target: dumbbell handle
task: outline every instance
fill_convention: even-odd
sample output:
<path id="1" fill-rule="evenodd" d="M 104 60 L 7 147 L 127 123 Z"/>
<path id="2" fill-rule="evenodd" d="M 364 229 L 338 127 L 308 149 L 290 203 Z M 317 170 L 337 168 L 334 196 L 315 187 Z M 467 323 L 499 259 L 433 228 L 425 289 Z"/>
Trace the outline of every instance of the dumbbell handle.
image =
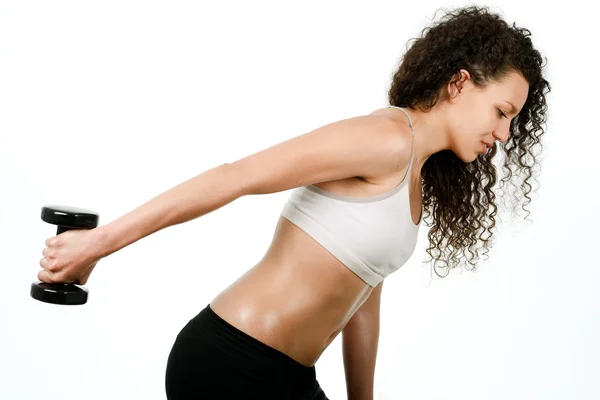
<path id="1" fill-rule="evenodd" d="M 72 228 L 63 226 L 58 226 L 56 235 L 59 235 L 67 231 L 75 229 L 76 228 Z"/>

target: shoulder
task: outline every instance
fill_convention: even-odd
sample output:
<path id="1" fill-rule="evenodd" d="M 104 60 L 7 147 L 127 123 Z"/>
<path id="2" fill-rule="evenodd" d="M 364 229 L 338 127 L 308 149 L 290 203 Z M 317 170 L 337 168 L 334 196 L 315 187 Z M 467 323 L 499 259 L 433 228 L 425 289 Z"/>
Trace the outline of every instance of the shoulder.
<path id="1" fill-rule="evenodd" d="M 383 108 L 372 111 L 369 115 L 380 120 L 382 129 L 386 131 L 388 139 L 386 143 L 395 160 L 397 160 L 395 167 L 401 170 L 409 164 L 413 143 L 413 133 L 408 123 L 408 120 L 405 114 L 389 108 Z"/>

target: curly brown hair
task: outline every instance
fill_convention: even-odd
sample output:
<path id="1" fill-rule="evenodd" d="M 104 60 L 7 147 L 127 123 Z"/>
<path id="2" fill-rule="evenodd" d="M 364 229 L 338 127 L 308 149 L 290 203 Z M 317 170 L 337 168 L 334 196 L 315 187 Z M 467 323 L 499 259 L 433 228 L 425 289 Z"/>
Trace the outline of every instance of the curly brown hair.
<path id="1" fill-rule="evenodd" d="M 412 108 L 427 112 L 438 102 L 447 99 L 447 84 L 453 82 L 460 69 L 468 70 L 476 87 L 483 88 L 491 82 L 499 82 L 512 71 L 518 71 L 530 85 L 527 99 L 520 113 L 511 122 L 509 139 L 501 145 L 505 154 L 503 168 L 506 174 L 501 183 L 524 176 L 525 180 L 520 184 L 524 201 L 514 194 L 513 213 L 517 202 L 521 200 L 523 211 L 530 202 L 531 180 L 537 162 L 534 147 L 542 148 L 540 139 L 544 131 L 547 107 L 545 96 L 550 90 L 550 83 L 542 77 L 543 61 L 541 55 L 533 46 L 529 29 L 509 25 L 486 7 L 471 6 L 447 12 L 437 24 L 425 28 L 402 57 L 398 69 L 394 72 L 388 98 L 390 105 Z M 481 247 L 475 247 L 479 239 L 483 243 L 484 255 L 488 253 L 492 243 L 492 231 L 496 225 L 497 208 L 493 188 L 496 183 L 496 169 L 493 162 L 499 146 L 494 146 L 489 153 L 467 164 L 450 150 L 444 150 L 430 156 L 422 167 L 421 181 L 423 192 L 423 219 L 430 228 L 428 236 L 430 246 L 426 251 L 431 257 L 427 262 L 435 259 L 434 270 L 439 277 L 446 277 L 451 269 L 462 265 L 461 261 L 466 259 L 467 270 L 475 270 Z M 439 261 L 447 273 L 441 276 L 436 269 Z M 445 263 L 442 259 L 442 249 L 446 250 Z"/>

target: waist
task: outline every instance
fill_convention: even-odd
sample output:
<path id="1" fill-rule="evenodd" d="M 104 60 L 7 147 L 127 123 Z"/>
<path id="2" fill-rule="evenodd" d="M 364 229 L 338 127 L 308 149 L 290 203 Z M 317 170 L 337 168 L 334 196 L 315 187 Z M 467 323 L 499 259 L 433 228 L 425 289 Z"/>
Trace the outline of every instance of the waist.
<path id="1" fill-rule="evenodd" d="M 278 350 L 306 366 L 311 366 L 339 333 L 372 291 L 372 287 L 363 281 L 320 245 L 290 222 L 281 217 L 272 244 L 264 258 L 214 299 L 211 306 L 224 320 L 251 336 Z"/>

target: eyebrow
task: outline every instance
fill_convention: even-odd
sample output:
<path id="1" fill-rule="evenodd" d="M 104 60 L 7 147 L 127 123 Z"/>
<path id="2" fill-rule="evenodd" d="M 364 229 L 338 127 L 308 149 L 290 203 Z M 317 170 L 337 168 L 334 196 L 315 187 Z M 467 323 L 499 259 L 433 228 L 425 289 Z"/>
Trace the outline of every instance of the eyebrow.
<path id="1" fill-rule="evenodd" d="M 506 101 L 509 105 L 510 103 L 511 109 L 511 113 L 515 114 L 515 115 L 517 114 L 517 110 L 515 106 L 510 101 Z"/>

